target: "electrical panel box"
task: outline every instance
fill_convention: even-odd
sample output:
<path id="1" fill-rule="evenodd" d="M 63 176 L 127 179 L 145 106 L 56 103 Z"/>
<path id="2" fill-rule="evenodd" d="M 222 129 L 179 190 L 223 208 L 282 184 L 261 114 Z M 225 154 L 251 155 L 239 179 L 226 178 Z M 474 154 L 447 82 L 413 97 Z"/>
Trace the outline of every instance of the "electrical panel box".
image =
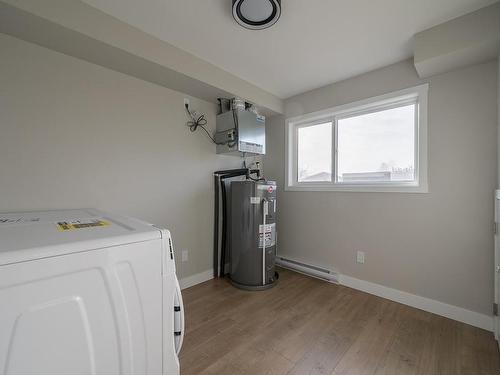
<path id="1" fill-rule="evenodd" d="M 250 110 L 239 107 L 235 107 L 216 116 L 216 130 L 215 139 L 217 143 L 217 154 L 228 154 L 238 156 L 245 154 L 261 155 L 265 154 L 265 117 L 257 114 Z"/>

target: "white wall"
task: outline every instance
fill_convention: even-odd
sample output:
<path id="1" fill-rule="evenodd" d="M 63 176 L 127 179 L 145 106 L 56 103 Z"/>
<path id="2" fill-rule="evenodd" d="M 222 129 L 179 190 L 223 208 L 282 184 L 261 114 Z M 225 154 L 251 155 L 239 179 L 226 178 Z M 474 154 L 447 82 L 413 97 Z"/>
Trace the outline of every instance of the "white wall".
<path id="1" fill-rule="evenodd" d="M 183 106 L 184 94 L 152 84 L 0 34 L 0 211 L 93 207 L 137 217 L 168 228 L 172 231 L 177 252 L 178 272 L 183 278 L 212 268 L 212 172 L 219 168 L 239 167 L 241 162 L 238 158 L 215 155 L 215 147 L 201 132 L 193 134 L 185 127 L 186 117 Z M 211 126 L 215 124 L 215 105 L 191 98 L 191 106 L 206 115 Z M 181 249 L 189 249 L 189 263 L 179 263 Z"/>
<path id="2" fill-rule="evenodd" d="M 279 254 L 315 264 L 332 267 L 344 274 L 490 315 L 493 296 L 493 236 L 492 232 L 493 212 L 493 193 L 496 182 L 497 123 L 496 62 L 482 64 L 423 80 L 419 79 L 411 61 L 406 61 L 291 98 L 285 102 L 286 116 L 291 117 L 351 102 L 427 82 L 429 83 L 429 194 L 322 192 L 284 192 L 284 117 L 274 117 L 267 125 L 269 148 L 265 161 L 267 177 L 278 179 L 280 208 L 278 220 L 279 242 Z M 365 265 L 355 264 L 356 249 L 367 252 Z"/>
<path id="3" fill-rule="evenodd" d="M 499 49 L 497 61 L 497 65 L 498 69 L 497 74 L 497 84 L 498 82 L 497 91 L 497 121 L 498 119 L 497 134 L 498 140 L 497 145 L 498 149 L 497 150 L 497 189 L 500 189 L 500 49 Z M 495 275 L 495 288 L 494 288 L 496 295 L 495 302 L 498 304 L 500 301 L 500 273 L 497 272 Z M 500 349 L 500 317 L 497 316 L 494 321 L 495 333 Z M 495 269 L 500 263 L 500 246 L 497 244 L 495 244 Z"/>

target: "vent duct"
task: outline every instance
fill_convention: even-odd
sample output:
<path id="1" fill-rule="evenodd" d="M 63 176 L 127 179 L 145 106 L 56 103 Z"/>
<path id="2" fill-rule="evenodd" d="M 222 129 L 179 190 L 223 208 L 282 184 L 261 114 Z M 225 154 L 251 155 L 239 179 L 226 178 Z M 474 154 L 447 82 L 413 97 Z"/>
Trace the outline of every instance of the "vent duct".
<path id="1" fill-rule="evenodd" d="M 276 23 L 280 17 L 281 13 L 281 0 L 232 0 L 232 14 L 237 23 L 246 28 L 255 30 L 264 29 L 270 27 Z"/>

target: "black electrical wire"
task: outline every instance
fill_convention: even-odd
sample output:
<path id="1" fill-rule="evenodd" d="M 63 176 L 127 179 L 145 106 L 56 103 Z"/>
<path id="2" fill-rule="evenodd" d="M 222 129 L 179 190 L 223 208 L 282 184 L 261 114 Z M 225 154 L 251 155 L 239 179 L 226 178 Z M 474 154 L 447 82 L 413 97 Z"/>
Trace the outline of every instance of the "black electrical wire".
<path id="1" fill-rule="evenodd" d="M 207 129 L 205 127 L 208 122 L 203 114 L 198 117 L 196 117 L 189 109 L 188 103 L 184 105 L 187 113 L 191 119 L 186 124 L 189 128 L 191 132 L 195 132 L 199 127 L 203 130 L 212 142 L 217 145 L 228 145 L 229 148 L 233 147 L 236 143 L 235 141 L 231 142 L 217 142 Z"/>
<path id="2" fill-rule="evenodd" d="M 207 125 L 207 121 L 205 117 L 203 114 L 198 117 L 195 117 L 191 111 L 190 111 L 188 106 L 186 103 L 185 108 L 187 113 L 191 119 L 191 120 L 187 122 L 187 126 L 188 126 L 191 132 L 194 132 L 199 128 L 203 129 L 206 134 L 212 141 L 212 142 L 217 143 L 213 137 L 210 133 L 205 127 Z"/>

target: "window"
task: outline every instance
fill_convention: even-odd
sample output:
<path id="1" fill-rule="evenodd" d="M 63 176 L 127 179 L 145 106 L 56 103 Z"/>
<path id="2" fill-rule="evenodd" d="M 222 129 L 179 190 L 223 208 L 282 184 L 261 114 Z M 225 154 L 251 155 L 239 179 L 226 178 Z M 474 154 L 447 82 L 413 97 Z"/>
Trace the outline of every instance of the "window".
<path id="1" fill-rule="evenodd" d="M 298 148 L 297 155 L 298 159 L 297 163 L 298 169 L 297 177 L 299 182 L 314 181 L 331 181 L 332 151 L 331 135 L 332 133 L 332 122 L 328 122 L 307 126 L 299 127 L 297 138 Z"/>
<path id="2" fill-rule="evenodd" d="M 287 120 L 286 126 L 287 132 L 287 190 L 317 190 L 411 192 L 427 192 L 427 125 L 426 121 L 427 85 L 422 85 L 417 87 L 342 106 Z"/>

